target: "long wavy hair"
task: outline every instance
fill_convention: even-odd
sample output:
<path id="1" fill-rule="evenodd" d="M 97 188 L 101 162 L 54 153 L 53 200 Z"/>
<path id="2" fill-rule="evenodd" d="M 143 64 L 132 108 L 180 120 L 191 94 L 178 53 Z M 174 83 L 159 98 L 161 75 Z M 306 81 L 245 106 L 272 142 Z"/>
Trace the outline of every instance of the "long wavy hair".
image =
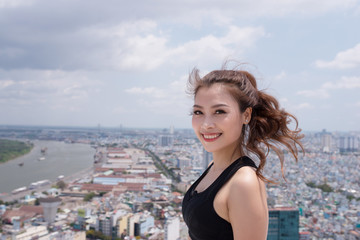
<path id="1" fill-rule="evenodd" d="M 267 182 L 273 182 L 263 176 L 262 172 L 266 163 L 266 157 L 271 149 L 273 150 L 279 158 L 281 165 L 281 170 L 283 178 L 285 179 L 284 172 L 284 146 L 298 162 L 298 147 L 304 151 L 302 144 L 299 140 L 303 138 L 301 131 L 298 127 L 298 121 L 296 117 L 282 109 L 280 109 L 278 101 L 272 96 L 264 92 L 257 89 L 257 85 L 255 77 L 247 71 L 235 70 L 216 70 L 209 73 L 203 77 L 200 77 L 198 69 L 194 68 L 189 76 L 188 85 L 188 92 L 195 97 L 199 89 L 203 87 L 209 87 L 215 84 L 222 84 L 230 94 L 238 103 L 241 114 L 248 108 L 252 108 L 251 121 L 247 124 L 242 126 L 242 132 L 239 141 L 239 146 L 242 151 L 246 150 L 256 155 L 260 161 L 256 173 L 258 177 Z M 296 123 L 295 129 L 291 130 L 288 126 L 292 120 Z"/>

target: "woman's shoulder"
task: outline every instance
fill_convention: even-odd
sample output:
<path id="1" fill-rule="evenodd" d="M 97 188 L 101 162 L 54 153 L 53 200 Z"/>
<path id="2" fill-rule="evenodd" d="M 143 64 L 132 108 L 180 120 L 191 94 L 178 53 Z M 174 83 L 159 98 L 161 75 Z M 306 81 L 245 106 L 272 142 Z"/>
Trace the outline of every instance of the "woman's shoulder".
<path id="1" fill-rule="evenodd" d="M 243 194 L 245 190 L 246 191 L 251 191 L 253 192 L 254 190 L 262 188 L 263 183 L 264 184 L 262 180 L 257 176 L 256 171 L 257 170 L 252 167 L 248 166 L 244 166 L 238 170 L 237 171 L 231 179 L 230 184 L 230 193 L 237 194 Z"/>

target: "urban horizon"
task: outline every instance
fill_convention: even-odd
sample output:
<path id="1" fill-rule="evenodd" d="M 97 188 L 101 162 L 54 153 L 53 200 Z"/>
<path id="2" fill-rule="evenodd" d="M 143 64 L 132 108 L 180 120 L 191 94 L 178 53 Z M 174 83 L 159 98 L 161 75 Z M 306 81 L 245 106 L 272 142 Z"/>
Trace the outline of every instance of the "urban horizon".
<path id="1" fill-rule="evenodd" d="M 23 172 L 21 176 L 36 174 L 31 181 L 22 180 L 22 185 L 9 192 L 1 192 L 0 197 L 5 205 L 0 205 L 0 214 L 5 221 L 2 228 L 4 234 L 22 236 L 24 229 L 19 226 L 27 226 L 26 234 L 33 232 L 46 236 L 52 234 L 65 234 L 70 237 L 76 234 L 83 234 L 82 239 L 96 235 L 102 240 L 111 235 L 115 239 L 128 239 L 135 236 L 145 239 L 187 239 L 187 231 L 181 215 L 181 205 L 183 194 L 195 179 L 199 177 L 212 159 L 212 155 L 205 151 L 191 129 L 177 129 L 173 127 L 154 129 L 87 128 L 55 127 L 0 127 L 0 138 L 32 142 L 34 147 L 29 156 L 11 160 L 0 166 L 0 176 L 6 178 L 0 181 L 3 185 L 9 181 L 17 181 L 19 173 Z M 269 225 L 268 240 L 277 239 L 283 233 L 298 239 L 345 239 L 358 236 L 360 225 L 359 213 L 360 189 L 357 183 L 359 170 L 360 133 L 333 133 L 323 130 L 305 134 L 304 142 L 305 153 L 300 155 L 296 165 L 286 153 L 285 173 L 286 182 L 282 177 L 280 162 L 274 151 L 268 153 L 264 176 L 278 184 L 267 184 L 267 189 L 269 212 Z M 42 199 L 51 197 L 57 203 L 53 217 L 39 214 Z M 46 223 L 56 226 L 71 225 L 72 227 L 66 231 L 39 229 L 35 227 Z M 53 173 L 50 177 L 44 173 L 51 169 Z M 10 216 L 20 216 L 20 222 Z M 18 212 L 19 205 L 23 212 L 27 209 L 28 213 Z M 31 215 L 31 223 L 24 219 Z M 75 200 L 78 207 L 72 206 Z M 64 173 L 70 169 L 73 173 Z M 81 165 L 75 168 L 76 162 Z M 126 219 L 127 224 L 121 223 Z M 280 222 L 288 223 L 283 226 Z"/>
<path id="2" fill-rule="evenodd" d="M 49 129 L 53 128 L 58 129 L 66 128 L 75 129 L 85 129 L 98 130 L 96 131 L 103 130 L 117 130 L 115 131 L 124 130 L 159 130 L 172 128 L 180 130 L 193 130 L 191 126 L 187 127 L 177 127 L 173 125 L 169 124 L 168 126 L 160 127 L 148 127 L 124 126 L 120 124 L 117 126 L 104 126 L 100 124 L 93 126 L 95 125 L 86 125 L 82 126 L 70 125 L 42 125 L 12 124 L 0 124 L 0 129 L 3 128 L 28 128 Z M 312 133 L 325 131 L 327 132 L 352 133 L 356 133 L 360 132 L 360 128 L 359 130 L 354 129 L 352 130 L 347 130 L 335 129 L 335 130 L 323 128 L 321 129 L 312 129 L 314 130 L 301 129 L 303 134 L 308 133 Z"/>

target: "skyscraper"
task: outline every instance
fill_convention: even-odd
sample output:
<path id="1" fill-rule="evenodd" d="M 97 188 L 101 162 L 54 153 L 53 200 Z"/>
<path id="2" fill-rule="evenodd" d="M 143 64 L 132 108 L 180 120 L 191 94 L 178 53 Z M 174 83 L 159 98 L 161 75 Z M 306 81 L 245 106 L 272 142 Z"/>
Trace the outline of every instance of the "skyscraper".
<path id="1" fill-rule="evenodd" d="M 174 139 L 173 135 L 160 135 L 159 138 L 159 145 L 163 147 L 170 146 L 172 146 L 173 142 L 173 137 Z"/>
<path id="2" fill-rule="evenodd" d="M 331 133 L 327 132 L 326 132 L 325 128 L 321 133 L 321 143 L 322 151 L 325 152 L 329 152 L 331 151 L 332 137 Z"/>
<path id="3" fill-rule="evenodd" d="M 269 209 L 269 224 L 267 240 L 299 240 L 299 210 L 295 208 L 285 207 L 278 207 L 280 208 Z"/>

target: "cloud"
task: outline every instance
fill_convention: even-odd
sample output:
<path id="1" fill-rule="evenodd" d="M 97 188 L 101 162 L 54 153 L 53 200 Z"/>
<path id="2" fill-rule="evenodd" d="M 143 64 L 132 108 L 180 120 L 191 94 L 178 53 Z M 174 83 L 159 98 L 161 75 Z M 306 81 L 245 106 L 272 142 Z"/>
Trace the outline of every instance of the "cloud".
<path id="1" fill-rule="evenodd" d="M 208 63 L 212 61 L 216 62 L 232 55 L 241 56 L 246 49 L 254 46 L 257 40 L 266 36 L 265 31 L 263 27 L 249 27 L 241 28 L 234 26 L 229 26 L 225 35 L 219 37 L 212 35 L 208 35 L 200 38 L 200 39 L 187 42 L 171 50 L 169 56 L 169 61 L 176 63 L 190 63 L 188 62 L 197 63 L 206 62 Z"/>
<path id="2" fill-rule="evenodd" d="M 360 88 L 360 77 L 349 77 L 343 76 L 339 81 L 335 82 L 327 82 L 322 85 L 319 89 L 311 90 L 302 90 L 297 92 L 297 95 L 300 95 L 305 97 L 316 98 L 320 98 L 325 99 L 330 97 L 329 89 L 330 90 L 351 89 L 353 89 Z"/>
<path id="3" fill-rule="evenodd" d="M 190 103 L 192 100 L 185 95 L 186 82 L 188 76 L 184 75 L 177 80 L 173 81 L 166 85 L 161 88 L 157 87 L 135 87 L 124 90 L 126 93 L 137 96 L 136 104 L 139 106 L 139 111 L 144 111 L 144 109 L 158 115 L 170 115 L 183 117 L 187 115 L 188 112 L 191 105 Z"/>
<path id="4" fill-rule="evenodd" d="M 285 71 L 283 69 L 279 74 L 274 77 L 273 79 L 277 81 L 284 79 L 287 75 Z"/>
<path id="5" fill-rule="evenodd" d="M 1 80 L 0 78 L 0 90 L 3 89 L 4 89 L 14 84 L 15 82 L 12 80 Z"/>
<path id="6" fill-rule="evenodd" d="M 298 90 L 297 95 L 300 95 L 306 97 L 324 98 L 329 98 L 330 95 L 326 89 L 320 88 L 322 89 L 309 90 L 305 90 L 299 91 Z"/>
<path id="7" fill-rule="evenodd" d="M 330 61 L 317 60 L 315 63 L 316 67 L 321 68 L 328 68 L 345 69 L 349 69 L 353 68 L 360 67 L 360 43 L 354 47 L 350 49 L 340 52 L 335 56 L 334 60 Z"/>
<path id="8" fill-rule="evenodd" d="M 300 109 L 298 110 L 303 109 L 312 109 L 315 107 L 309 103 L 305 102 L 306 103 L 301 103 L 295 106 L 295 109 Z"/>
<path id="9" fill-rule="evenodd" d="M 81 109 L 82 105 L 88 99 L 90 94 L 96 91 L 96 88 L 100 83 L 87 77 L 85 73 L 80 71 L 72 72 L 45 70 L 47 71 L 35 70 L 17 70 L 16 74 L 12 72 L 7 72 L 1 71 L 0 76 L 5 74 L 4 79 L 0 79 L 0 100 L 10 106 L 27 106 L 29 105 L 51 109 L 61 108 L 64 109 L 71 107 Z M 22 76 L 28 76 L 24 80 Z"/>
<path id="10" fill-rule="evenodd" d="M 241 58 L 246 49 L 254 46 L 257 41 L 267 35 L 262 27 L 237 27 L 240 18 L 250 18 L 268 16 L 291 16 L 295 13 L 315 14 L 343 9 L 351 9 L 357 4 L 357 0 L 348 0 L 340 1 L 332 0 L 315 2 L 308 0 L 282 1 L 250 0 L 242 1 L 228 0 L 219 2 L 202 0 L 196 1 L 170 1 L 160 0 L 155 3 L 149 1 L 129 2 L 124 4 L 114 0 L 109 0 L 106 4 L 96 1 L 91 2 L 73 1 L 19 0 L 0 0 L 0 47 L 0 66 L 4 69 L 14 69 L 29 68 L 33 69 L 92 70 L 117 70 L 146 71 L 156 69 L 165 64 L 176 64 L 200 62 L 223 59 L 230 56 Z M 171 26 L 181 26 L 185 23 L 194 31 L 194 21 L 202 27 L 218 27 L 213 33 L 204 35 L 193 34 L 198 37 L 181 36 Z M 175 45 L 172 38 L 180 39 Z M 56 9 L 55 13 L 47 9 Z M 79 12 L 85 13 L 79 18 Z"/>
<path id="11" fill-rule="evenodd" d="M 7 41 L 0 43 L 2 47 L 0 51 L 0 65 L 4 69 L 28 68 L 35 69 L 52 69 L 73 70 L 77 69 L 96 70 L 116 70 L 147 71 L 156 69 L 165 64 L 179 65 L 185 63 L 189 64 L 207 61 L 211 59 L 218 61 L 230 55 L 240 56 L 247 49 L 253 46 L 260 39 L 266 35 L 263 27 L 248 27 L 240 28 L 231 24 L 224 28 L 223 34 L 202 36 L 197 39 L 184 40 L 176 45 L 169 45 L 170 37 L 155 20 L 147 19 L 140 19 L 135 21 L 124 21 L 114 24 L 104 24 L 82 25 L 78 23 L 68 29 L 58 31 L 50 30 L 44 33 L 44 29 L 38 29 L 33 26 L 25 29 L 15 25 L 13 29 L 5 29 L 0 32 Z M 23 35 L 30 36 L 23 39 Z"/>
<path id="12" fill-rule="evenodd" d="M 347 77 L 343 76 L 339 81 L 335 82 L 327 82 L 323 84 L 322 88 L 327 89 L 349 89 L 360 88 L 360 77 Z"/>
<path id="13" fill-rule="evenodd" d="M 125 92 L 132 94 L 140 95 L 144 96 L 146 95 L 154 98 L 158 98 L 162 99 L 166 97 L 167 97 L 167 95 L 163 89 L 161 89 L 153 87 L 142 88 L 138 87 L 132 87 L 134 88 L 126 89 Z"/>
<path id="14" fill-rule="evenodd" d="M 30 5 L 35 1 L 31 0 L 0 0 L 0 8 L 14 8 L 22 6 L 28 6 Z"/>

